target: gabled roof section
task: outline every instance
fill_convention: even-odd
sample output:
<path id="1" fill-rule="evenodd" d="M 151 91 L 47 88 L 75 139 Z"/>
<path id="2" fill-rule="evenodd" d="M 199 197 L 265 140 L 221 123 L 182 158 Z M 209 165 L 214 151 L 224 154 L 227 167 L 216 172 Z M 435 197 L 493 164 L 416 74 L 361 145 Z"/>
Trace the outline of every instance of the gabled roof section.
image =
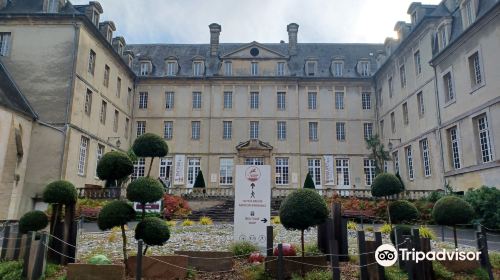
<path id="1" fill-rule="evenodd" d="M 236 147 L 236 150 L 240 151 L 241 150 L 271 150 L 274 148 L 269 143 L 256 139 L 251 139 L 244 142 L 240 142 Z"/>
<path id="2" fill-rule="evenodd" d="M 34 119 L 38 119 L 37 115 L 27 100 L 24 96 L 20 91 L 5 67 L 0 60 L 0 105 Z"/>
<path id="3" fill-rule="evenodd" d="M 253 48 L 257 48 L 262 49 L 276 56 L 276 58 L 287 58 L 287 55 L 276 50 L 266 47 L 266 46 L 255 41 L 254 41 L 250 43 L 242 46 L 236 49 L 222 55 L 221 54 L 221 59 L 229 58 L 234 56 L 239 53 L 243 53 L 248 54 L 248 58 L 253 58 L 248 52 L 244 53 L 247 49 L 248 51 Z M 240 58 L 246 58 L 244 57 L 237 57 Z"/>

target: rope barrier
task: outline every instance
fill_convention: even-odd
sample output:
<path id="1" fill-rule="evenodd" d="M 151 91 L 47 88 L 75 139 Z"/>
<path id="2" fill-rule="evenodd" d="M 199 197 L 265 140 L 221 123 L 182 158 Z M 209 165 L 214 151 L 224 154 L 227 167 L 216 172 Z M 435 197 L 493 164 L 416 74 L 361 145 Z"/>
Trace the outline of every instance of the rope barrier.
<path id="1" fill-rule="evenodd" d="M 49 246 L 44 242 L 42 242 L 43 245 L 50 250 L 58 254 L 67 258 L 68 258 L 72 259 L 76 261 L 77 259 L 73 257 L 69 256 L 66 255 L 54 249 Z"/>
<path id="2" fill-rule="evenodd" d="M 59 241 L 72 247 L 77 249 L 77 246 L 74 245 L 64 241 L 64 240 L 61 239 L 55 236 L 50 234 L 51 233 L 47 233 L 47 235 Z"/>

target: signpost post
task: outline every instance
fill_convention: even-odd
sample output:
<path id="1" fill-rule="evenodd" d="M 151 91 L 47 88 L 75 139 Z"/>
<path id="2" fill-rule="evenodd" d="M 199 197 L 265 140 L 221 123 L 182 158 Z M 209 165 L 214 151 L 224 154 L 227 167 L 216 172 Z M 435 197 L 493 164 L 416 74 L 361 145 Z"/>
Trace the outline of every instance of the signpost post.
<path id="1" fill-rule="evenodd" d="M 257 245 L 264 254 L 267 252 L 267 226 L 271 225 L 270 216 L 271 184 L 271 167 L 267 165 L 254 166 L 250 165 L 237 165 L 236 170 L 234 229 L 234 241 L 248 241 Z"/>

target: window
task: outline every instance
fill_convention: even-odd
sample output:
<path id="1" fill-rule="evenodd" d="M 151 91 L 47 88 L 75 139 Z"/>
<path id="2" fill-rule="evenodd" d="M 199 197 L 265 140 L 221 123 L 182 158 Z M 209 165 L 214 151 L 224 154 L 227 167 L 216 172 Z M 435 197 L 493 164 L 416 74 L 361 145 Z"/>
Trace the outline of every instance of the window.
<path id="1" fill-rule="evenodd" d="M 393 78 L 391 77 L 389 77 L 388 82 L 389 97 L 392 98 L 394 89 L 393 80 Z"/>
<path id="2" fill-rule="evenodd" d="M 276 176 L 275 181 L 276 185 L 288 185 L 289 183 L 289 171 L 288 158 L 284 158 L 280 157 L 276 159 L 275 174 Z"/>
<path id="3" fill-rule="evenodd" d="M 467 0 L 466 2 L 465 0 L 461 7 L 462 11 L 463 24 L 464 28 L 466 28 L 472 24 L 475 20 L 475 10 L 473 0 Z"/>
<path id="4" fill-rule="evenodd" d="M 0 35 L 0 56 L 7 56 L 9 52 L 10 47 L 11 33 L 9 32 L 1 32 Z"/>
<path id="5" fill-rule="evenodd" d="M 140 65 L 140 74 L 141 76 L 145 76 L 149 75 L 150 69 L 150 62 L 141 62 Z"/>
<path id="6" fill-rule="evenodd" d="M 220 168 L 219 181 L 220 185 L 229 185 L 233 184 L 233 159 L 231 158 L 221 158 L 220 161 Z"/>
<path id="7" fill-rule="evenodd" d="M 360 61 L 361 76 L 365 77 L 370 76 L 370 63 L 366 61 L 362 61 L 361 63 Z"/>
<path id="8" fill-rule="evenodd" d="M 306 63 L 307 70 L 306 68 L 307 77 L 308 76 L 315 76 L 316 68 L 315 70 L 316 64 L 316 63 L 312 61 L 310 61 Z"/>
<path id="9" fill-rule="evenodd" d="M 371 186 L 375 177 L 375 160 L 371 159 L 364 159 L 364 166 L 365 182 L 367 186 Z"/>
<path id="10" fill-rule="evenodd" d="M 230 140 L 232 137 L 232 122 L 230 121 L 223 121 L 223 139 L 226 140 Z"/>
<path id="11" fill-rule="evenodd" d="M 165 95 L 166 104 L 165 107 L 167 110 L 170 110 L 174 108 L 175 96 L 174 92 L 166 92 Z"/>
<path id="12" fill-rule="evenodd" d="M 278 92 L 277 95 L 277 109 L 281 111 L 286 110 L 286 93 L 284 92 Z"/>
<path id="13" fill-rule="evenodd" d="M 483 80 L 482 72 L 479 53 L 477 50 L 475 53 L 470 56 L 469 56 L 468 60 L 469 64 L 470 75 L 471 79 L 472 87 L 478 86 L 478 85 L 482 84 Z"/>
<path id="14" fill-rule="evenodd" d="M 138 158 L 137 161 L 134 162 L 134 171 L 132 175 L 131 174 L 131 179 L 132 181 L 138 178 L 146 176 L 145 175 L 145 158 Z"/>
<path id="15" fill-rule="evenodd" d="M 124 135 L 125 139 L 128 139 L 128 134 L 129 130 L 130 120 L 127 118 L 126 118 L 124 131 Z"/>
<path id="16" fill-rule="evenodd" d="M 224 63 L 225 75 L 228 76 L 232 76 L 232 62 L 228 62 L 230 61 Z"/>
<path id="17" fill-rule="evenodd" d="M 117 77 L 117 84 L 116 95 L 119 99 L 121 95 L 121 91 L 122 81 L 120 77 Z"/>
<path id="18" fill-rule="evenodd" d="M 88 152 L 89 138 L 82 136 L 81 139 L 79 151 L 78 171 L 78 175 L 84 176 L 85 175 L 87 156 Z"/>
<path id="19" fill-rule="evenodd" d="M 167 62 L 167 71 L 166 75 L 169 76 L 176 76 L 177 70 L 177 63 L 174 61 L 169 61 L 171 62 Z"/>
<path id="20" fill-rule="evenodd" d="M 287 136 L 286 126 L 286 122 L 284 121 L 278 121 L 277 124 L 277 139 L 282 141 L 285 140 L 286 140 Z"/>
<path id="21" fill-rule="evenodd" d="M 493 160 L 493 156 L 492 151 L 490 139 L 489 126 L 487 116 L 484 114 L 476 119 L 478 130 L 478 137 L 480 146 L 481 158 L 483 163 L 491 162 Z"/>
<path id="22" fill-rule="evenodd" d="M 345 141 L 346 137 L 345 128 L 345 123 L 343 122 L 337 122 L 336 125 L 336 135 L 337 141 Z"/>
<path id="23" fill-rule="evenodd" d="M 194 182 L 201 168 L 201 163 L 199 158 L 188 158 L 188 181 L 188 185 L 192 187 L 194 184 Z"/>
<path id="24" fill-rule="evenodd" d="M 277 65 L 277 76 L 284 76 L 285 74 L 285 63 L 283 62 L 278 62 Z"/>
<path id="25" fill-rule="evenodd" d="M 192 134 L 191 139 L 194 140 L 199 140 L 200 138 L 200 121 L 192 121 L 191 124 L 192 130 Z"/>
<path id="26" fill-rule="evenodd" d="M 104 76 L 103 81 L 103 85 L 106 87 L 110 86 L 109 85 L 110 69 L 111 68 L 107 65 L 105 65 Z"/>
<path id="27" fill-rule="evenodd" d="M 195 109 L 201 109 L 202 104 L 201 93 L 202 92 L 193 92 L 192 95 L 192 108 Z"/>
<path id="28" fill-rule="evenodd" d="M 417 92 L 417 100 L 419 116 L 421 117 L 424 116 L 425 111 L 423 95 L 423 92 L 419 92 L 418 94 Z"/>
<path id="29" fill-rule="evenodd" d="M 334 77 L 342 77 L 343 75 L 343 62 L 337 61 L 336 60 L 333 64 L 333 73 Z"/>
<path id="30" fill-rule="evenodd" d="M 417 75 L 421 74 L 422 70 L 421 64 L 421 60 L 420 51 L 418 50 L 414 53 L 414 57 L 415 71 Z"/>
<path id="31" fill-rule="evenodd" d="M 321 186 L 321 160 L 319 159 L 308 159 L 308 172 L 311 176 L 315 184 L 315 186 Z"/>
<path id="32" fill-rule="evenodd" d="M 406 102 L 402 104 L 403 117 L 403 121 L 405 125 L 408 125 L 409 122 L 408 109 L 407 103 Z"/>
<path id="33" fill-rule="evenodd" d="M 372 138 L 373 134 L 373 123 L 365 123 L 363 124 L 364 132 L 364 138 L 367 140 L 371 138 Z"/>
<path id="34" fill-rule="evenodd" d="M 258 139 L 259 135 L 259 122 L 257 121 L 250 121 L 250 128 L 249 133 L 250 139 Z"/>
<path id="35" fill-rule="evenodd" d="M 201 76 L 203 75 L 203 71 L 202 68 L 203 64 L 202 62 L 194 62 L 193 65 L 193 76 Z"/>
<path id="36" fill-rule="evenodd" d="M 99 13 L 95 10 L 93 10 L 92 13 L 92 23 L 97 26 L 99 26 Z"/>
<path id="37" fill-rule="evenodd" d="M 431 176 L 431 166 L 430 157 L 429 144 L 427 139 L 424 139 L 420 141 L 420 146 L 422 157 L 422 165 L 424 168 L 424 176 L 427 177 Z"/>
<path id="38" fill-rule="evenodd" d="M 308 109 L 311 110 L 316 110 L 317 108 L 317 93 L 315 92 L 309 92 L 308 95 Z"/>
<path id="39" fill-rule="evenodd" d="M 370 110 L 371 108 L 371 93 L 369 92 L 363 92 L 362 95 L 362 109 L 365 110 Z"/>
<path id="40" fill-rule="evenodd" d="M 406 156 L 406 161 L 407 165 L 408 175 L 409 180 L 413 180 L 414 178 L 414 168 L 413 163 L 412 148 L 413 147 L 409 146 L 405 148 Z"/>
<path id="41" fill-rule="evenodd" d="M 132 101 L 133 96 L 132 89 L 130 88 L 128 88 L 127 101 L 127 105 L 128 109 L 130 109 L 132 105 L 131 101 Z"/>
<path id="42" fill-rule="evenodd" d="M 162 179 L 168 181 L 166 182 L 170 182 L 170 178 L 172 177 L 172 167 L 173 163 L 172 158 L 160 158 L 159 173 L 159 177 Z"/>
<path id="43" fill-rule="evenodd" d="M 98 144 L 96 152 L 96 164 L 95 177 L 98 177 L 97 172 L 97 167 L 100 160 L 104 154 L 105 148 L 105 146 L 100 144 Z"/>
<path id="44" fill-rule="evenodd" d="M 258 62 L 251 62 L 251 75 L 253 76 L 257 76 L 258 74 Z"/>
<path id="45" fill-rule="evenodd" d="M 316 122 L 309 122 L 309 140 L 312 141 L 318 141 L 318 123 Z"/>
<path id="46" fill-rule="evenodd" d="M 245 165 L 264 165 L 264 161 L 263 158 L 259 157 L 253 157 L 249 158 L 246 158 L 245 161 Z"/>
<path id="47" fill-rule="evenodd" d="M 395 133 L 396 132 L 395 119 L 395 113 L 393 112 L 392 111 L 390 115 L 391 121 L 391 129 L 392 133 Z"/>
<path id="48" fill-rule="evenodd" d="M 107 102 L 106 101 L 102 101 L 101 106 L 100 118 L 100 122 L 103 124 L 105 124 L 106 120 L 107 104 Z"/>
<path id="49" fill-rule="evenodd" d="M 440 50 L 444 49 L 448 44 L 447 27 L 447 25 L 442 25 L 442 26 L 438 28 L 438 38 Z"/>
<path id="50" fill-rule="evenodd" d="M 383 139 L 384 139 L 384 120 L 381 120 L 380 123 L 380 138 Z"/>
<path id="51" fill-rule="evenodd" d="M 414 27 L 417 23 L 417 13 L 416 11 L 412 13 L 411 16 L 411 21 Z"/>
<path id="52" fill-rule="evenodd" d="M 335 108 L 339 110 L 343 110 L 344 108 L 344 92 L 335 92 Z"/>
<path id="53" fill-rule="evenodd" d="M 119 115 L 119 111 L 117 110 L 115 110 L 114 115 L 113 127 L 113 131 L 116 132 L 118 131 Z"/>
<path id="54" fill-rule="evenodd" d="M 139 136 L 143 135 L 145 133 L 146 129 L 146 121 L 137 121 L 137 126 L 136 135 Z"/>
<path id="55" fill-rule="evenodd" d="M 461 168 L 460 149 L 460 145 L 459 141 L 458 130 L 456 126 L 449 129 L 448 130 L 449 142 L 450 150 L 452 165 L 454 169 L 459 169 Z"/>
<path id="56" fill-rule="evenodd" d="M 394 173 L 398 173 L 400 172 L 399 165 L 399 155 L 398 151 L 394 151 L 396 152 L 393 152 L 392 157 L 393 155 L 394 172 Z"/>
<path id="57" fill-rule="evenodd" d="M 223 103 L 224 109 L 232 109 L 232 92 L 228 91 L 226 91 L 225 93 L 224 91 Z"/>
<path id="58" fill-rule="evenodd" d="M 171 140 L 173 136 L 173 122 L 171 121 L 164 121 L 164 139 L 167 140 Z"/>
<path id="59" fill-rule="evenodd" d="M 139 95 L 139 109 L 147 109 L 148 103 L 148 92 L 140 92 Z"/>
<path id="60" fill-rule="evenodd" d="M 89 56 L 88 67 L 88 72 L 94 75 L 95 70 L 96 54 L 93 50 L 90 50 Z"/>
<path id="61" fill-rule="evenodd" d="M 451 72 L 447 72 L 443 77 L 443 82 L 445 91 L 444 91 L 446 95 L 445 96 L 445 100 L 446 102 L 450 102 L 454 100 L 455 98 L 453 82 L 451 74 Z"/>
<path id="62" fill-rule="evenodd" d="M 403 65 L 405 64 L 401 65 L 399 71 L 400 69 L 400 76 L 401 88 L 406 88 L 407 81 L 406 78 L 406 74 L 405 65 Z"/>
<path id="63" fill-rule="evenodd" d="M 92 103 L 92 91 L 88 89 L 85 95 L 84 112 L 88 115 L 90 115 L 91 111 Z"/>
<path id="64" fill-rule="evenodd" d="M 349 160 L 347 159 L 336 159 L 336 164 L 337 184 L 339 186 L 348 186 L 350 185 L 349 166 Z"/>
<path id="65" fill-rule="evenodd" d="M 250 108 L 253 109 L 258 109 L 259 107 L 259 93 L 257 92 L 251 92 L 250 95 Z"/>

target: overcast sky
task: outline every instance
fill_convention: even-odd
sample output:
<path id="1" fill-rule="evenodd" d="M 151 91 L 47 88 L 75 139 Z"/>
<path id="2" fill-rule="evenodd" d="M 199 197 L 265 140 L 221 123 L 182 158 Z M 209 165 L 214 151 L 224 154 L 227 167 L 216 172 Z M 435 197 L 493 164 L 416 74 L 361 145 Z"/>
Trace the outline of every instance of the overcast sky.
<path id="1" fill-rule="evenodd" d="M 396 22 L 401 20 L 410 21 L 407 9 L 412 1 L 408 0 L 245 0 L 98 0 L 104 8 L 104 14 L 101 20 L 113 20 L 118 28 L 116 34 L 125 37 L 127 43 L 209 43 L 209 24 L 215 22 L 222 25 L 221 42 L 247 42 L 256 41 L 264 43 L 277 43 L 281 40 L 288 41 L 286 27 L 288 23 L 295 22 L 299 24 L 298 42 L 332 42 L 381 43 L 389 36 L 395 36 L 393 29 Z M 90 0 L 70 0 L 74 4 L 86 4 Z M 423 0 L 423 4 L 437 4 L 441 0 Z"/>

